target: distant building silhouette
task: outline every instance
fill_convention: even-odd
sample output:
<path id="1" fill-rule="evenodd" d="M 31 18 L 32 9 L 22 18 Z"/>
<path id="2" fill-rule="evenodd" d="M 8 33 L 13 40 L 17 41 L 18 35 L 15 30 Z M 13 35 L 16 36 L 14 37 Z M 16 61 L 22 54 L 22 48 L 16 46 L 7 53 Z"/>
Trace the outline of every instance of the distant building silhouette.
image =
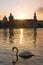
<path id="1" fill-rule="evenodd" d="M 37 20 L 36 11 L 34 14 L 34 20 Z"/>
<path id="2" fill-rule="evenodd" d="M 9 20 L 9 22 L 13 22 L 14 19 L 13 18 L 12 13 L 10 13 Z"/>
<path id="3" fill-rule="evenodd" d="M 5 16 L 4 16 L 2 22 L 4 25 L 7 21 L 7 17 Z"/>
<path id="4" fill-rule="evenodd" d="M 31 19 L 19 20 L 16 19 L 15 21 L 11 12 L 9 18 L 9 21 L 7 21 L 7 17 L 5 16 L 4 15 L 3 20 L 0 20 L 0 28 L 33 28 L 40 27 L 38 28 L 43 27 L 43 20 L 39 20 L 38 21 L 37 16 L 35 11 L 33 18 L 34 19 Z"/>
<path id="5" fill-rule="evenodd" d="M 15 27 L 20 28 L 20 27 L 23 28 L 31 28 L 38 27 L 38 22 L 37 17 L 35 12 L 33 18 L 34 19 L 29 19 L 23 20 L 19 21 L 21 20 L 16 20 L 15 23 Z M 22 21 L 22 22 L 21 23 L 21 21 Z"/>

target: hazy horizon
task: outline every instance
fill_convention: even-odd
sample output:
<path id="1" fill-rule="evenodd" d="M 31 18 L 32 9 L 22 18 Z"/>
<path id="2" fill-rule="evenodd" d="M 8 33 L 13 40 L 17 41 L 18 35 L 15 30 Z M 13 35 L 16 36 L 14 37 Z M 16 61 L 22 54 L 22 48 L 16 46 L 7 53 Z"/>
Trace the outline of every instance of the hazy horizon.
<path id="1" fill-rule="evenodd" d="M 0 0 L 0 19 L 1 19 L 6 15 L 8 18 L 9 16 L 9 14 L 12 13 L 15 19 L 33 19 L 34 13 L 35 11 L 37 15 L 37 19 L 42 20 L 43 20 L 43 0 Z"/>

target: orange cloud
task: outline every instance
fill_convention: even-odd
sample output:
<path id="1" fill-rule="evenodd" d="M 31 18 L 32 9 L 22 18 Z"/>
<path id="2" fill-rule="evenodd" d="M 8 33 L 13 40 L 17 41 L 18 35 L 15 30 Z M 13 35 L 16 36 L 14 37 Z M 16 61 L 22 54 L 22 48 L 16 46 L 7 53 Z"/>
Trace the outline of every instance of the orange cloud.
<path id="1" fill-rule="evenodd" d="M 2 15 L 0 15 L 0 19 L 2 19 Z"/>
<path id="2" fill-rule="evenodd" d="M 39 19 L 43 20 L 43 7 L 41 7 L 36 10 L 38 19 Z"/>
<path id="3" fill-rule="evenodd" d="M 43 7 L 41 7 L 36 10 L 38 13 L 43 13 Z"/>

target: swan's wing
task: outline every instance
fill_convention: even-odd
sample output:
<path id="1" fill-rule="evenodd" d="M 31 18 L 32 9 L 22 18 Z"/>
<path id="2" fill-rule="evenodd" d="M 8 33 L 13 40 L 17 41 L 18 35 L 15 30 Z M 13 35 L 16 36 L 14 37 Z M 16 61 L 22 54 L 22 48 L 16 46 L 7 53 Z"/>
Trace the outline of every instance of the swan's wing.
<path id="1" fill-rule="evenodd" d="M 32 55 L 32 53 L 27 51 L 24 51 L 20 53 L 19 56 L 27 56 Z"/>

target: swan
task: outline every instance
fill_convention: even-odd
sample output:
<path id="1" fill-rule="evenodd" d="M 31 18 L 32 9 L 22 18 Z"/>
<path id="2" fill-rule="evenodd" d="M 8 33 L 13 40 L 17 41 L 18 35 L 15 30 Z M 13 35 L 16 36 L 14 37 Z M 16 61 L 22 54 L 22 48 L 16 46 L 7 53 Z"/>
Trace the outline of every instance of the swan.
<path id="1" fill-rule="evenodd" d="M 12 50 L 13 52 L 15 48 L 17 50 L 16 55 L 17 56 L 21 57 L 25 59 L 25 58 L 29 58 L 33 56 L 35 56 L 35 55 L 28 51 L 24 51 L 19 54 L 18 53 L 18 48 L 17 47 L 13 47 Z"/>

